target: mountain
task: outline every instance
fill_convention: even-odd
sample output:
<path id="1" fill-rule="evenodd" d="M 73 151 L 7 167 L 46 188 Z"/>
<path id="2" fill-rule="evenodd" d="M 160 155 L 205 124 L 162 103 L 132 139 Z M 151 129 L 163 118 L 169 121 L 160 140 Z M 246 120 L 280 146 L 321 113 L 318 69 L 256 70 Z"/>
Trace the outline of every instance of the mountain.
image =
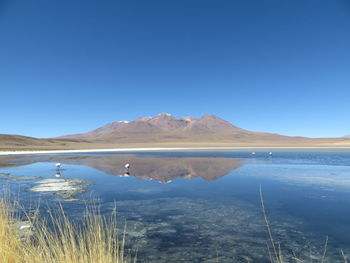
<path id="1" fill-rule="evenodd" d="M 295 147 L 313 146 L 317 147 L 322 146 L 329 147 L 350 146 L 350 138 L 321 138 L 315 139 L 303 137 L 293 137 L 270 133 L 249 131 L 238 127 L 223 119 L 213 115 L 207 114 L 199 118 L 189 117 L 176 118 L 167 113 L 161 113 L 154 117 L 141 117 L 133 121 L 119 121 L 110 123 L 94 130 L 79 134 L 67 135 L 55 138 L 41 139 L 16 135 L 0 135 L 0 149 L 7 149 L 11 150 L 24 149 L 85 149 L 139 147 L 237 147 L 258 147 L 280 146 L 286 147 L 297 146 Z"/>
<path id="2" fill-rule="evenodd" d="M 161 113 L 154 117 L 139 118 L 131 122 L 123 121 L 113 122 L 99 128 L 86 133 L 80 134 L 68 135 L 58 138 L 81 140 L 81 139 L 88 140 L 104 139 L 117 137 L 124 133 L 128 137 L 133 137 L 141 134 L 142 136 L 151 135 L 168 135 L 168 136 L 177 134 L 180 137 L 184 138 L 190 135 L 196 135 L 226 133 L 237 133 L 248 134 L 250 131 L 243 130 L 216 116 L 207 114 L 198 119 L 191 117 L 176 118 L 167 113 Z"/>
<path id="3" fill-rule="evenodd" d="M 336 143 L 342 139 L 312 139 L 304 137 L 292 137 L 269 133 L 257 132 L 249 131 L 238 127 L 223 119 L 213 115 L 206 114 L 199 118 L 189 117 L 185 117 L 177 118 L 167 113 L 161 113 L 154 117 L 141 117 L 131 122 L 123 121 L 113 122 L 94 130 L 81 134 L 66 135 L 58 139 L 67 139 L 75 141 L 98 143 L 115 144 L 127 146 L 131 145 L 151 146 L 164 145 L 169 146 L 173 145 L 184 146 L 273 146 L 287 145 L 291 146 L 314 145 L 323 145 L 329 143 Z"/>
<path id="4" fill-rule="evenodd" d="M 177 134 L 181 137 L 186 137 L 187 135 L 204 134 L 231 133 L 247 133 L 248 131 L 243 130 L 220 118 L 213 115 L 207 114 L 198 119 L 193 117 L 176 118 L 167 113 L 161 113 L 154 117 L 142 117 L 130 122 L 124 121 L 113 122 L 99 128 L 83 134 L 77 134 L 64 136 L 58 138 L 73 139 L 77 140 L 84 139 L 92 139 L 94 140 L 108 137 L 111 138 L 123 134 L 127 134 L 129 138 L 136 135 L 163 134 Z"/>

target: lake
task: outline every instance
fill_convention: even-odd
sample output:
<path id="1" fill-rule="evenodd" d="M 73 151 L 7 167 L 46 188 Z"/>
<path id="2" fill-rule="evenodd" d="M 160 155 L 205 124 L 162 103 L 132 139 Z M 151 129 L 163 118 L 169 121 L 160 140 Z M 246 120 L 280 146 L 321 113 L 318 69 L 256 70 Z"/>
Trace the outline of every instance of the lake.
<path id="1" fill-rule="evenodd" d="M 259 150 L 253 155 L 251 150 L 237 150 L 199 151 L 94 153 L 5 156 L 0 157 L 0 184 L 29 211 L 39 203 L 44 217 L 47 206 L 56 207 L 60 203 L 72 219 L 79 221 L 87 205 L 92 204 L 99 206 L 102 214 L 108 215 L 117 210 L 118 225 L 122 229 L 126 226 L 127 249 L 132 254 L 137 253 L 139 262 L 160 263 L 183 262 L 269 262 L 269 250 L 271 246 L 263 214 L 259 190 L 261 186 L 267 215 L 276 247 L 280 246 L 286 262 L 295 262 L 292 257 L 298 257 L 308 262 L 317 261 L 322 257 L 327 236 L 328 240 L 325 262 L 342 262 L 341 249 L 350 256 L 350 150 L 274 150 L 272 156 L 268 154 L 270 150 Z M 54 165 L 59 161 L 63 166 L 58 170 Z M 131 168 L 124 168 L 128 162 Z"/>

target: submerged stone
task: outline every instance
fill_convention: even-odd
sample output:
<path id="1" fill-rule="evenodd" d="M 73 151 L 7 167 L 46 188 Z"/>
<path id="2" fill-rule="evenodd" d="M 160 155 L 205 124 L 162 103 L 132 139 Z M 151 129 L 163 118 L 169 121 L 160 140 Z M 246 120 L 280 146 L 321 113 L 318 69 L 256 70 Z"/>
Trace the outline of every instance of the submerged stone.
<path id="1" fill-rule="evenodd" d="M 31 191 L 35 192 L 52 193 L 56 194 L 60 196 L 67 201 L 76 201 L 75 197 L 85 192 L 92 183 L 88 180 L 68 178 L 62 178 L 58 179 L 44 179 L 40 181 L 36 182 L 35 186 L 31 188 Z"/>
<path id="2" fill-rule="evenodd" d="M 31 222 L 26 220 L 27 221 L 17 221 L 13 222 L 12 227 L 16 230 L 18 237 L 22 240 L 24 240 L 30 238 L 33 234 L 33 226 Z"/>

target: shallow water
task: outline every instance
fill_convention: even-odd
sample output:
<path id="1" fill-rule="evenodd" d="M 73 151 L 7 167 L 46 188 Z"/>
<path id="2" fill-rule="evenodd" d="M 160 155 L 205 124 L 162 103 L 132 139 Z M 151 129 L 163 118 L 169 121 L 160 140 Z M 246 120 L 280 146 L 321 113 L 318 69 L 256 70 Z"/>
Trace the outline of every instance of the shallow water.
<path id="1" fill-rule="evenodd" d="M 266 150 L 257 152 L 253 157 L 250 151 L 193 151 L 125 153 L 53 154 L 11 157 L 0 157 L 0 183 L 8 188 L 27 208 L 34 207 L 37 200 L 50 206 L 62 202 L 69 216 L 79 219 L 85 208 L 87 201 L 100 204 L 102 214 L 109 214 L 116 208 L 121 229 L 126 222 L 127 230 L 128 250 L 137 251 L 139 262 L 270 262 L 267 244 L 271 247 L 269 242 L 260 202 L 259 187 L 262 187 L 266 209 L 275 241 L 279 243 L 287 262 L 293 262 L 293 255 L 310 262 L 310 257 L 315 261 L 321 257 L 326 236 L 329 237 L 326 262 L 344 262 L 341 257 L 340 249 L 344 250 L 345 254 L 350 255 L 350 151 L 343 150 L 325 151 L 275 151 L 271 157 Z M 59 172 L 53 165 L 60 161 L 63 165 Z M 130 170 L 124 169 L 125 163 L 130 163 Z"/>

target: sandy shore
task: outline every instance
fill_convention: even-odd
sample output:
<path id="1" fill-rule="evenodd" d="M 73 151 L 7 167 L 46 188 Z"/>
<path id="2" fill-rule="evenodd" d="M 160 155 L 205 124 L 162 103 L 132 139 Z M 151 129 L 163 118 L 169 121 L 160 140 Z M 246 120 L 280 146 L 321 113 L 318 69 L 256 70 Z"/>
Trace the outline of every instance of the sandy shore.
<path id="1" fill-rule="evenodd" d="M 264 149 L 269 150 L 308 150 L 306 149 L 313 150 L 346 150 L 346 149 L 350 150 L 350 147 L 279 147 L 273 146 L 275 147 L 175 147 L 162 147 L 130 148 L 124 148 L 102 149 L 95 149 L 61 150 L 25 151 L 0 151 L 0 156 L 13 155 L 20 155 L 43 154 L 70 153 L 100 153 L 107 152 L 105 153 L 114 152 L 145 152 L 150 151 L 148 152 L 157 151 L 195 151 L 226 150 L 260 150 Z"/>

